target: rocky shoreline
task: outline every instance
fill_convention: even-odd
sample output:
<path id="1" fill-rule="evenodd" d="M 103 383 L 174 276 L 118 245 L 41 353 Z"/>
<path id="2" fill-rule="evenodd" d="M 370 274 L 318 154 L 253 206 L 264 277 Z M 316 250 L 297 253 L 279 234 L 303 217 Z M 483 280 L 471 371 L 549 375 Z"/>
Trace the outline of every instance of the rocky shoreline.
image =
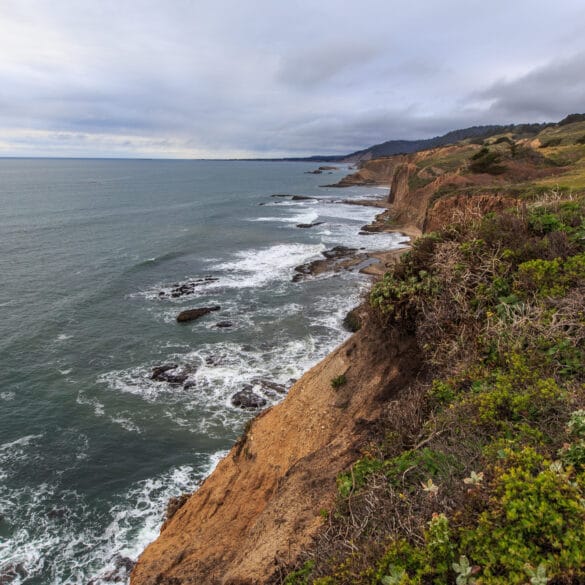
<path id="1" fill-rule="evenodd" d="M 182 497 L 180 502 L 170 502 L 169 512 L 161 530 L 161 536 L 144 551 L 132 574 L 132 584 L 149 585 L 182 582 L 182 578 L 206 578 L 209 583 L 231 582 L 256 583 L 255 576 L 266 571 L 265 566 L 275 562 L 274 554 L 285 547 L 284 537 L 294 557 L 307 543 L 306 537 L 314 532 L 321 523 L 315 519 L 314 510 L 329 506 L 336 475 L 351 459 L 351 446 L 362 433 L 354 424 L 372 409 L 359 401 L 353 403 L 346 391 L 331 389 L 331 378 L 342 375 L 354 378 L 356 371 L 349 375 L 350 361 L 348 357 L 355 346 L 354 335 L 297 381 L 292 379 L 285 384 L 277 384 L 270 380 L 258 378 L 245 385 L 231 397 L 231 405 L 246 410 L 260 410 L 259 415 L 249 422 L 243 435 L 217 469 L 194 494 Z M 300 282 L 328 272 L 355 271 L 377 278 L 410 247 L 373 252 L 345 246 L 336 246 L 322 252 L 323 257 L 298 266 L 294 270 L 293 281 Z M 373 198 L 368 200 L 344 200 L 344 204 L 374 207 L 381 209 L 372 222 L 361 227 L 360 234 L 399 233 L 414 239 L 421 231 L 411 226 L 395 226 L 389 219 L 389 201 Z M 290 535 L 298 531 L 290 523 L 299 521 L 297 506 L 291 506 L 290 498 L 307 497 L 302 460 L 313 457 L 322 458 L 323 477 L 314 479 L 322 486 L 313 490 L 301 519 L 312 524 L 303 527 L 298 538 L 290 540 Z M 152 370 L 151 380 L 170 378 L 170 383 L 189 384 L 188 373 L 175 364 L 164 364 Z M 348 312 L 343 326 L 356 335 L 367 335 L 368 327 L 362 330 L 363 316 L 360 308 Z M 203 318 L 217 307 L 200 307 L 189 311 L 186 317 Z M 264 409 L 268 402 L 265 396 L 285 396 L 285 400 L 275 407 Z M 170 294 L 189 295 L 199 283 L 195 282 L 184 290 L 176 287 Z M 238 551 L 231 544 L 245 540 L 255 549 Z M 362 377 L 371 372 L 368 358 L 358 360 L 365 369 Z M 309 196 L 276 194 L 296 200 L 313 199 Z M 378 382 L 371 385 L 372 398 L 378 391 Z M 274 523 L 288 526 L 286 530 L 276 529 Z M 296 226 L 304 230 L 316 224 Z M 396 352 L 408 351 L 406 344 Z M 232 516 L 232 510 L 238 510 L 237 518 Z M 341 440 L 340 429 L 346 429 Z M 254 504 L 248 497 L 254 493 Z M 375 368 L 384 367 L 376 362 Z"/>

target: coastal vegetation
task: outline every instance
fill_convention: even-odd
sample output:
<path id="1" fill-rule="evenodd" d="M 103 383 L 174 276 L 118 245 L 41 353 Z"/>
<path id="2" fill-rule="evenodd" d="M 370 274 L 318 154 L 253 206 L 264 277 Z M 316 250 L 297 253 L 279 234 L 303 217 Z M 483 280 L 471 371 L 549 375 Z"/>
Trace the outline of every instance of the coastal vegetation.
<path id="1" fill-rule="evenodd" d="M 517 126 L 489 136 L 471 136 L 457 144 L 366 162 L 349 182 L 392 183 L 387 209 L 377 219 L 374 227 L 422 234 L 398 260 L 391 258 L 363 304 L 345 321 L 355 335 L 299 380 L 282 403 L 255 418 L 229 456 L 166 525 L 160 537 L 144 554 L 133 573 L 133 583 L 168 585 L 205 578 L 211 583 L 264 583 L 268 585 L 566 585 L 585 583 L 585 144 L 585 123 L 580 116 L 519 133 Z"/>
<path id="2" fill-rule="evenodd" d="M 489 213 L 472 221 L 454 222 L 422 237 L 372 289 L 369 300 L 369 326 L 389 331 L 397 328 L 415 335 L 424 363 L 417 378 L 388 404 L 376 440 L 363 444 L 360 457 L 337 478 L 338 503 L 328 512 L 326 526 L 316 543 L 285 583 L 322 585 L 345 584 L 399 585 L 418 584 L 565 584 L 585 582 L 585 248 L 585 195 L 568 189 L 523 191 L 517 206 L 497 213 Z M 485 146 L 470 160 L 500 164 Z M 574 143 L 556 148 L 571 150 Z"/>

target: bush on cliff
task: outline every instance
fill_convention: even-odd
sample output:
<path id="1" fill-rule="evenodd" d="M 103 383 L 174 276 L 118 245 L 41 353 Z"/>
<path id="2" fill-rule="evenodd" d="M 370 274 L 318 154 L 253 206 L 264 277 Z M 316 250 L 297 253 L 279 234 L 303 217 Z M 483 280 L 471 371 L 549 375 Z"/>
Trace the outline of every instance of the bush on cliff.
<path id="1" fill-rule="evenodd" d="M 558 585 L 585 582 L 585 273 L 585 198 L 557 199 L 518 211 L 487 216 L 473 225 L 452 226 L 418 240 L 411 251 L 371 290 L 371 307 L 379 328 L 397 329 L 415 336 L 426 361 L 421 375 L 387 405 L 387 413 L 380 423 L 379 439 L 368 446 L 352 468 L 338 478 L 339 498 L 325 532 L 307 556 L 312 562 L 301 583 L 321 585 L 344 584 L 434 584 L 521 585 L 535 583 Z"/>

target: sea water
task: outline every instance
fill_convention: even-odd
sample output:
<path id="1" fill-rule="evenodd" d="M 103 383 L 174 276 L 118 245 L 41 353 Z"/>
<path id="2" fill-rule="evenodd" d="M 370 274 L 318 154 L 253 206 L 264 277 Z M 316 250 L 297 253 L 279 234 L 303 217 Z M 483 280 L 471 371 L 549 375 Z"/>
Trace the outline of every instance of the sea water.
<path id="1" fill-rule="evenodd" d="M 132 562 L 158 533 L 168 498 L 193 490 L 226 453 L 253 414 L 231 406 L 231 395 L 260 378 L 287 386 L 347 337 L 341 320 L 367 290 L 368 279 L 356 272 L 329 273 L 301 282 L 292 282 L 295 266 L 320 257 L 321 252 L 338 244 L 371 250 L 397 247 L 406 239 L 394 234 L 359 235 L 360 227 L 373 219 L 378 209 L 341 203 L 344 198 L 385 197 L 386 190 L 375 188 L 332 189 L 319 186 L 339 180 L 348 168 L 318 175 L 308 173 L 316 164 L 286 162 L 0 159 L 0 576 L 10 576 L 15 584 L 102 584 L 126 581 Z M 150 379 L 154 367 L 172 362 L 189 373 L 189 384 L 175 385 Z M 186 325 L 175 322 L 180 310 L 218 304 L 221 309 Z M 175 287 L 194 282 L 193 294 L 173 297 Z M 270 406 L 283 396 L 257 388 Z M 273 194 L 308 195 L 317 199 L 296 201 Z M 298 223 L 324 222 L 310 229 L 297 228 Z M 220 321 L 230 321 L 231 327 L 216 327 Z"/>

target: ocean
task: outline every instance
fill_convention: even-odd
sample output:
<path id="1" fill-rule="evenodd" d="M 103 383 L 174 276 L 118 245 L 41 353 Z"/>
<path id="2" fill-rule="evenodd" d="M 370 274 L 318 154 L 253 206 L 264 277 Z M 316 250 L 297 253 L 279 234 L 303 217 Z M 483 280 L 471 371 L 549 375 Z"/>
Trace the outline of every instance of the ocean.
<path id="1" fill-rule="evenodd" d="M 247 386 L 271 406 L 284 398 L 279 385 L 287 387 L 349 335 L 342 327 L 343 316 L 364 296 L 369 280 L 355 270 L 327 274 L 293 283 L 294 268 L 339 245 L 372 250 L 398 247 L 407 239 L 395 234 L 359 235 L 360 227 L 373 219 L 379 209 L 340 203 L 343 199 L 385 197 L 387 189 L 357 187 L 341 190 L 319 186 L 341 179 L 348 167 L 317 175 L 308 173 L 318 165 L 297 162 L 0 159 L 0 581 L 18 584 L 104 584 L 126 582 L 133 562 L 158 533 L 168 498 L 194 490 L 229 449 L 254 413 L 232 406 L 231 396 Z M 213 305 L 221 308 L 191 323 L 177 324 L 176 315 L 184 309 Z M 180 384 L 151 379 L 154 367 L 173 364 L 183 379 Z M 294 200 L 273 194 L 302 194 L 316 199 Z M 324 222 L 310 229 L 297 228 L 298 223 Z"/>

